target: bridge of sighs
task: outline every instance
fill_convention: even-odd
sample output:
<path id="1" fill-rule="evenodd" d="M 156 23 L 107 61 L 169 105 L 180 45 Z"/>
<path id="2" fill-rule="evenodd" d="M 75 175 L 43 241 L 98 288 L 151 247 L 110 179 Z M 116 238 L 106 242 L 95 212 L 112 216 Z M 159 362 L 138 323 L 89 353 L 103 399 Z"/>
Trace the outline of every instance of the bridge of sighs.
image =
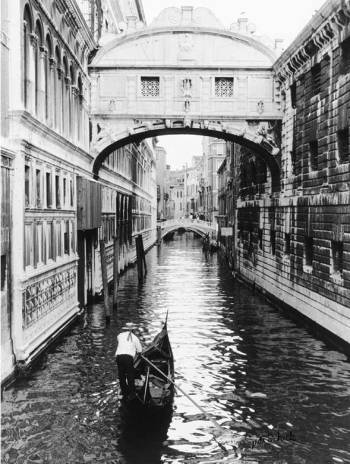
<path id="1" fill-rule="evenodd" d="M 272 190 L 279 190 L 280 176 L 279 123 L 281 119 L 279 87 L 273 77 L 272 66 L 276 58 L 274 49 L 252 33 L 245 19 L 241 18 L 231 30 L 225 29 L 212 12 L 205 8 L 166 8 L 149 26 L 139 28 L 133 18 L 129 18 L 128 27 L 125 33 L 107 44 L 98 51 L 90 66 L 92 85 L 91 129 L 92 133 L 93 174 L 97 179 L 104 160 L 114 151 L 123 146 L 146 138 L 164 134 L 190 134 L 207 135 L 233 141 L 250 148 L 266 162 L 271 178 Z"/>

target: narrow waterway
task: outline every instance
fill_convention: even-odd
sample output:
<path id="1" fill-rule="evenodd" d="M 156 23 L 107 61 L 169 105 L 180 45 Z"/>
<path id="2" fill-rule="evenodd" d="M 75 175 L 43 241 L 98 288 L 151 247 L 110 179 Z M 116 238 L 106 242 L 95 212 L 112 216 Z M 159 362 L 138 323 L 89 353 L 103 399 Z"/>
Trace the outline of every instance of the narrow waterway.
<path id="1" fill-rule="evenodd" d="M 210 415 L 240 439 L 244 462 L 271 464 L 313 464 L 350 463 L 350 363 L 344 355 L 329 348 L 268 304 L 244 285 L 235 282 L 225 264 L 220 263 L 216 254 L 205 257 L 199 241 L 190 234 L 176 235 L 173 240 L 151 250 L 147 256 L 148 274 L 143 286 L 138 285 L 136 268 L 131 268 L 120 279 L 118 310 L 113 313 L 110 325 L 106 327 L 101 303 L 89 308 L 87 315 L 56 347 L 51 349 L 27 378 L 18 381 L 4 393 L 2 405 L 2 463 L 105 463 L 134 464 L 229 462 L 213 438 L 215 430 L 211 422 L 180 393 L 175 397 L 173 414 L 160 424 L 126 423 L 122 418 L 116 394 L 118 387 L 114 357 L 116 336 L 124 322 L 131 320 L 137 323 L 141 340 L 145 344 L 156 334 L 169 309 L 169 332 L 175 358 L 176 380 Z"/>

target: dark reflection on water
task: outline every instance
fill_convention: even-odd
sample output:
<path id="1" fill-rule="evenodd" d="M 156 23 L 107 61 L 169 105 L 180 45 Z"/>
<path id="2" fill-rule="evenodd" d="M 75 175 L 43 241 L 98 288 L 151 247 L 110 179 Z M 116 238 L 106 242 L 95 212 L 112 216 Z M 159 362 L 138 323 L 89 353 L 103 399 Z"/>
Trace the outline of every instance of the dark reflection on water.
<path id="1" fill-rule="evenodd" d="M 145 283 L 139 288 L 135 267 L 123 275 L 120 282 L 118 311 L 114 313 L 110 325 L 106 327 L 102 305 L 90 307 L 86 319 L 49 353 L 27 379 L 19 381 L 4 393 L 2 408 L 2 463 L 113 463 L 136 464 L 228 462 L 213 438 L 215 429 L 209 419 L 202 414 L 180 393 L 175 398 L 173 414 L 163 418 L 161 423 L 127 417 L 118 403 L 116 393 L 118 388 L 114 359 L 116 335 L 122 324 L 131 319 L 139 325 L 143 343 L 147 343 L 159 329 L 167 309 L 169 309 L 169 331 L 175 357 L 176 379 L 180 386 L 207 410 L 209 415 L 234 433 L 243 450 L 244 462 L 269 464 L 276 463 L 350 463 L 350 365 L 343 354 L 331 350 L 281 314 L 244 286 L 235 282 L 226 267 L 217 262 L 217 256 L 204 256 L 199 241 L 186 234 L 151 251 L 147 257 L 149 271 Z"/>

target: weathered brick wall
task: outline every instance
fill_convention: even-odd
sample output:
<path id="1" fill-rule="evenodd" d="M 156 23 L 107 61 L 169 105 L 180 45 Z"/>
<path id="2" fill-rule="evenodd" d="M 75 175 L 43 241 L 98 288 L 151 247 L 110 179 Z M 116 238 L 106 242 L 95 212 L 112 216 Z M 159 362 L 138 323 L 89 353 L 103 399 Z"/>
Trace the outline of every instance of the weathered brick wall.
<path id="1" fill-rule="evenodd" d="M 270 193 L 267 177 L 265 184 L 257 175 L 255 185 L 249 172 L 249 189 L 243 182 L 237 204 L 238 246 L 238 260 L 239 272 L 247 279 L 296 309 L 350 343 L 350 141 L 349 137 L 350 115 L 350 45 L 349 6 L 331 0 L 323 6 L 322 15 L 312 19 L 309 25 L 275 64 L 276 75 L 280 82 L 282 120 L 281 161 L 281 192 Z M 254 160 L 258 167 L 258 155 L 245 153 L 240 159 L 240 177 L 235 181 L 242 182 L 242 173 L 247 172 L 247 161 Z M 339 19 L 336 27 L 334 18 Z"/>

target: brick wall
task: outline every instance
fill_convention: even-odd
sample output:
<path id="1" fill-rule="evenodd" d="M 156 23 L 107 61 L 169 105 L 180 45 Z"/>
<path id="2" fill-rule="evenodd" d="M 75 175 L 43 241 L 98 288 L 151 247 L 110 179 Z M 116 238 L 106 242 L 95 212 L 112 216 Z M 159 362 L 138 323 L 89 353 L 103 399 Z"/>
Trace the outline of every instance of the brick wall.
<path id="1" fill-rule="evenodd" d="M 274 68 L 280 87 L 282 119 L 281 156 L 281 190 L 271 194 L 269 175 L 265 181 L 257 175 L 253 183 L 251 173 L 247 172 L 254 163 L 260 175 L 262 169 L 259 155 L 242 148 L 240 158 L 240 173 L 236 180 L 240 185 L 240 193 L 237 204 L 237 225 L 238 271 L 246 279 L 350 343 L 350 152 L 349 137 L 350 115 L 350 41 L 349 10 L 345 16 L 343 9 L 348 7 L 341 3 L 330 0 L 322 8 L 320 17 L 313 18 L 307 27 L 277 61 Z M 244 185 L 244 173 L 249 179 L 249 186 Z M 338 27 L 334 27 L 334 18 L 339 19 Z"/>

